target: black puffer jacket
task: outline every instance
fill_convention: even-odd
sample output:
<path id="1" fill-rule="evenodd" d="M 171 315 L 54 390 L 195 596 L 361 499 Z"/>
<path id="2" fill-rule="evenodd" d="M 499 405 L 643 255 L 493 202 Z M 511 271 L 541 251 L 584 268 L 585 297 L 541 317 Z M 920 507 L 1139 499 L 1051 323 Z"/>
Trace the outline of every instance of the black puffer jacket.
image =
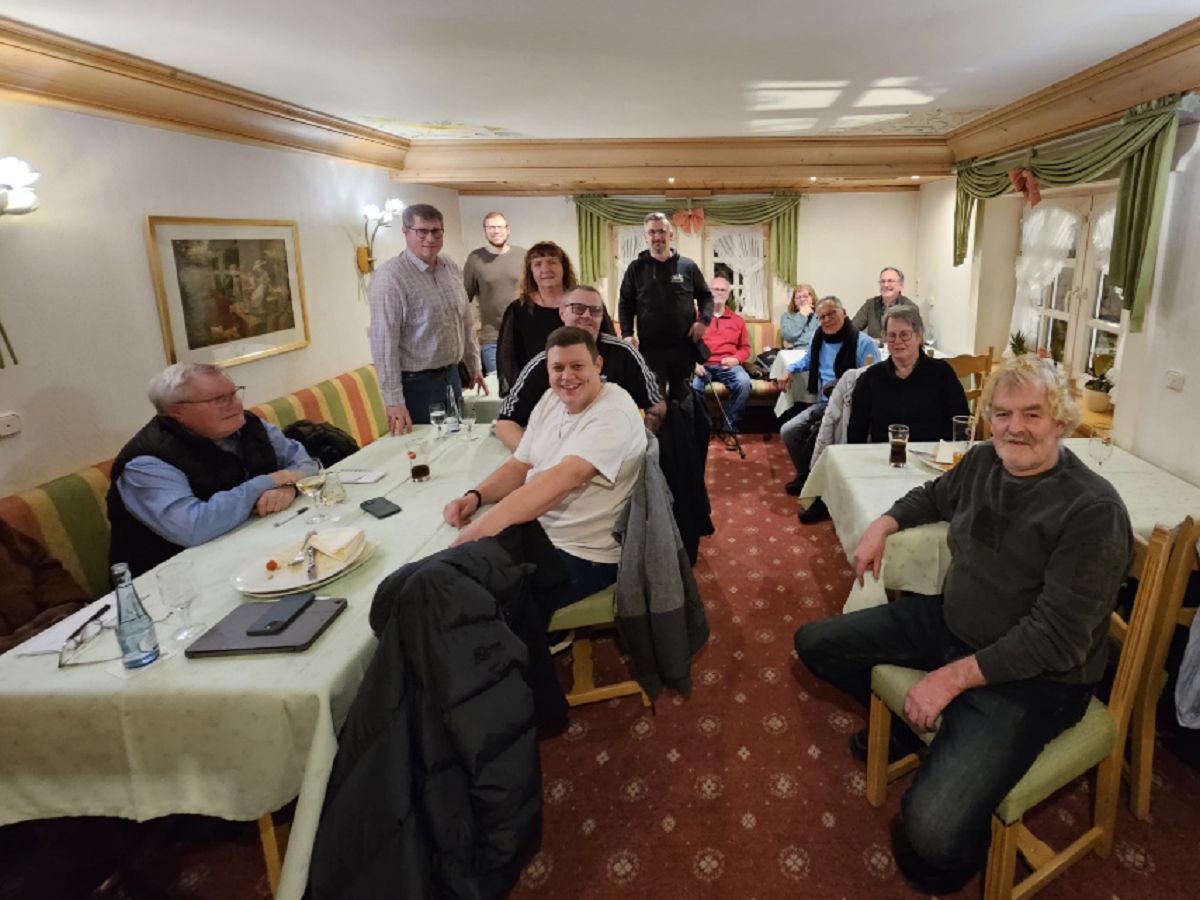
<path id="1" fill-rule="evenodd" d="M 527 650 L 501 618 L 501 605 L 523 602 L 532 565 L 516 562 L 496 538 L 449 550 L 401 568 L 378 588 L 369 619 L 381 642 L 341 732 L 311 861 L 307 896 L 316 900 L 359 898 L 502 898 L 514 883 L 525 858 L 541 837 L 541 786 L 532 694 L 523 675 Z"/>

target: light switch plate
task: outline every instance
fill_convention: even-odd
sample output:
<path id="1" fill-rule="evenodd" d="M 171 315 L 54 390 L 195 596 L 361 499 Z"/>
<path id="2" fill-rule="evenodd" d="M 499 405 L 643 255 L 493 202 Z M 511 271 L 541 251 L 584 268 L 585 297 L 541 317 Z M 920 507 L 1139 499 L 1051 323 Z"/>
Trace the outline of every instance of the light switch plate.
<path id="1" fill-rule="evenodd" d="M 1185 383 L 1185 375 L 1181 370 L 1173 369 L 1167 369 L 1165 378 L 1166 386 L 1170 390 L 1182 391 Z"/>
<path id="2" fill-rule="evenodd" d="M 0 437 L 4 437 L 14 435 L 20 432 L 21 428 L 21 423 L 19 415 L 14 412 L 4 412 L 0 414 Z"/>

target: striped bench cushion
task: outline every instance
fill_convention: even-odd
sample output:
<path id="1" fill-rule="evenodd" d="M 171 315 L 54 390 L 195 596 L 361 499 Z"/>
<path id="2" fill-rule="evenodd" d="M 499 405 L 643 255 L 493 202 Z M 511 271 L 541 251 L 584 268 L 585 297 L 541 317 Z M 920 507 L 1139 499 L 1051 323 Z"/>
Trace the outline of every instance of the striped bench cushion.
<path id="1" fill-rule="evenodd" d="M 0 498 L 0 517 L 16 529 L 44 545 L 63 565 L 81 587 L 95 598 L 109 591 L 108 557 L 110 542 L 110 531 L 106 512 L 105 497 L 109 487 L 112 461 L 110 460 L 56 479 L 21 493 Z"/>
<path id="2" fill-rule="evenodd" d="M 775 324 L 768 322 L 747 322 L 747 330 L 751 348 L 751 360 L 755 359 L 764 347 L 777 347 Z M 779 392 L 772 381 L 755 379 L 752 383 L 750 402 L 760 406 L 762 401 L 773 403 Z M 724 400 L 728 393 L 724 385 L 714 382 L 711 388 Z"/>
<path id="3" fill-rule="evenodd" d="M 281 397 L 259 406 L 252 407 L 250 411 L 283 429 L 301 418 L 315 422 L 328 422 L 349 433 L 362 448 L 387 432 L 387 420 L 380 387 L 373 365 L 368 365 Z"/>

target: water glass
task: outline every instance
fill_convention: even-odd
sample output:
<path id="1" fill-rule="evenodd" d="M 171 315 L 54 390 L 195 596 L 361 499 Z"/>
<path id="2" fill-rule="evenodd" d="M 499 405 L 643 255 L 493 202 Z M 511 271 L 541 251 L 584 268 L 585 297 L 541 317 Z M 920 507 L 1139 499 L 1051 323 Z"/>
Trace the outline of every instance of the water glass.
<path id="1" fill-rule="evenodd" d="M 319 499 L 320 506 L 329 506 L 344 502 L 348 496 L 337 472 L 326 472 L 325 481 Z"/>
<path id="2" fill-rule="evenodd" d="M 1089 451 L 1098 466 L 1102 466 L 1105 461 L 1111 457 L 1113 450 L 1111 431 L 1106 427 L 1094 426 L 1089 441 Z"/>
<path id="3" fill-rule="evenodd" d="M 437 428 L 437 434 L 440 439 L 443 435 L 443 430 L 446 419 L 446 406 L 442 403 L 434 403 L 429 406 L 429 421 Z"/>
<path id="4" fill-rule="evenodd" d="M 189 640 L 203 632 L 206 627 L 204 623 L 190 621 L 190 610 L 198 592 L 192 560 L 178 556 L 159 565 L 155 571 L 156 580 L 162 603 L 166 608 L 179 613 L 181 626 L 172 636 L 174 640 L 181 642 Z"/>
<path id="5" fill-rule="evenodd" d="M 464 395 L 462 403 L 462 409 L 461 420 L 470 440 L 475 440 L 476 436 L 472 432 L 477 418 L 476 403 L 476 398 L 468 395 Z"/>
<path id="6" fill-rule="evenodd" d="M 956 465 L 970 448 L 974 441 L 975 420 L 971 415 L 957 415 L 952 418 L 952 437 L 953 457 L 952 464 Z"/>
<path id="7" fill-rule="evenodd" d="M 901 424 L 888 425 L 889 449 L 889 465 L 893 467 L 904 467 L 907 463 L 907 446 L 910 431 L 909 426 Z"/>

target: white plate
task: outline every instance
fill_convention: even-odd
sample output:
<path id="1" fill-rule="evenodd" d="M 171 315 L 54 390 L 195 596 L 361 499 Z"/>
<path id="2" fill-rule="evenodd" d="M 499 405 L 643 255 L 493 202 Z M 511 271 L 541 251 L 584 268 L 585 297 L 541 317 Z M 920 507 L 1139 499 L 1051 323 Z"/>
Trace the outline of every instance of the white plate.
<path id="1" fill-rule="evenodd" d="M 953 467 L 953 463 L 943 463 L 937 462 L 933 455 L 925 451 L 921 451 L 909 448 L 909 452 L 927 467 L 939 473 L 944 473 L 950 471 Z"/>
<path id="2" fill-rule="evenodd" d="M 378 548 L 377 544 L 366 542 L 359 555 L 338 572 L 323 579 L 307 583 L 300 589 L 307 590 L 313 590 L 326 585 L 356 570 L 368 561 L 374 554 Z M 243 591 L 246 597 L 257 600 L 270 600 L 296 593 L 296 590 L 282 590 L 278 591 L 250 592 Z"/>
<path id="3" fill-rule="evenodd" d="M 315 554 L 316 577 L 310 579 L 303 564 L 292 566 L 287 563 L 295 557 L 303 542 L 294 541 L 248 563 L 231 578 L 232 584 L 239 592 L 251 594 L 282 594 L 310 588 L 338 576 L 361 556 L 366 546 L 365 535 L 359 536 L 345 560 L 338 560 L 320 553 Z M 277 561 L 278 568 L 270 571 L 266 566 L 269 559 Z"/>

